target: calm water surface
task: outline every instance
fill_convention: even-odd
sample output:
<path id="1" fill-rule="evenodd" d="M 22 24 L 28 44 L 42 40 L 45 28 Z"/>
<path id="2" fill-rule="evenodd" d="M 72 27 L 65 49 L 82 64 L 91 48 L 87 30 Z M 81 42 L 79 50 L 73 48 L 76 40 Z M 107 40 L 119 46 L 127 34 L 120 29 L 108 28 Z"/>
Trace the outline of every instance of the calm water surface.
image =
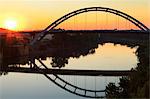
<path id="1" fill-rule="evenodd" d="M 35 74 L 15 73 L 9 73 L 6 75 L 2 75 L 0 78 L 0 93 L 1 99 L 84 99 L 84 98 L 74 95 L 58 87 L 58 86 L 51 82 L 44 76 L 40 74 Z M 86 56 L 81 55 L 79 58 L 74 58 L 72 57 L 68 59 L 68 64 L 64 65 L 66 66 L 61 68 L 63 69 L 79 69 L 100 70 L 130 70 L 130 69 L 135 67 L 138 62 L 137 56 L 135 54 L 137 47 L 131 48 L 124 45 L 120 45 L 118 44 L 114 45 L 113 43 L 106 43 L 102 45 L 99 44 L 97 49 L 96 49 L 94 54 L 90 54 Z M 88 89 L 105 89 L 105 87 L 109 82 L 113 82 L 117 84 L 119 77 L 105 77 L 77 76 L 60 76 L 60 77 L 74 85 L 80 86 L 80 87 Z M 51 57 L 47 57 L 46 60 L 42 60 L 42 62 L 50 68 L 55 68 L 50 66 L 52 59 Z"/>

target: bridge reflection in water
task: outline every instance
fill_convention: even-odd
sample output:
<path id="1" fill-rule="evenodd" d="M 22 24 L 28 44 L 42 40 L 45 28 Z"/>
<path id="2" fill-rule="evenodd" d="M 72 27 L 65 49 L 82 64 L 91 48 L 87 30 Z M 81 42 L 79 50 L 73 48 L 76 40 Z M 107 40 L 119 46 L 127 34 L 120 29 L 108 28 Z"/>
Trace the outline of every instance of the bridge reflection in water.
<path id="1" fill-rule="evenodd" d="M 35 73 L 39 73 L 44 75 L 51 81 L 57 85 L 65 90 L 77 95 L 85 97 L 95 98 L 98 97 L 105 97 L 98 93 L 105 93 L 105 89 L 99 90 L 91 90 L 79 87 L 70 83 L 70 82 L 66 81 L 59 76 L 57 75 L 65 75 L 96 76 L 126 76 L 130 75 L 134 72 L 130 70 L 91 70 L 67 69 L 63 69 L 68 63 L 70 58 L 78 58 L 81 56 L 86 56 L 94 54 L 96 49 L 98 48 L 98 45 L 102 45 L 106 43 L 111 43 L 125 45 L 132 48 L 138 46 L 138 50 L 139 49 L 144 46 L 147 46 L 148 40 L 148 33 L 135 32 L 131 33 L 99 33 L 89 33 L 85 34 L 80 31 L 76 33 L 71 31 L 67 31 L 66 33 L 53 33 L 46 35 L 49 37 L 46 37 L 35 45 L 33 49 L 31 46 L 5 46 L 1 52 L 2 53 L 1 64 L 1 72 L 10 72 Z M 47 57 L 51 57 L 52 58 L 52 62 L 48 67 L 43 60 L 47 58 Z M 51 37 L 51 40 L 46 38 Z M 25 64 L 29 64 L 24 67 Z M 55 77 L 50 77 L 53 75 Z M 60 69 L 55 69 L 55 68 L 59 68 Z M 58 80 L 62 82 L 58 82 L 58 81 Z M 52 67 L 49 66 L 51 65 Z M 87 94 L 90 93 L 92 94 Z"/>

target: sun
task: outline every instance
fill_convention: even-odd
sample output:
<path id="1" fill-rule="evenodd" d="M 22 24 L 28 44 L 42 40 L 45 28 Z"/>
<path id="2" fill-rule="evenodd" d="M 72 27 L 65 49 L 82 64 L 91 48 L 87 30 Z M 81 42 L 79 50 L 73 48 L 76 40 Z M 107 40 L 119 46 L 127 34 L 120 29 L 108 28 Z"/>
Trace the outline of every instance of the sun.
<path id="1" fill-rule="evenodd" d="M 15 30 L 17 27 L 17 21 L 15 20 L 9 19 L 5 21 L 4 24 L 5 28 L 12 30 Z"/>

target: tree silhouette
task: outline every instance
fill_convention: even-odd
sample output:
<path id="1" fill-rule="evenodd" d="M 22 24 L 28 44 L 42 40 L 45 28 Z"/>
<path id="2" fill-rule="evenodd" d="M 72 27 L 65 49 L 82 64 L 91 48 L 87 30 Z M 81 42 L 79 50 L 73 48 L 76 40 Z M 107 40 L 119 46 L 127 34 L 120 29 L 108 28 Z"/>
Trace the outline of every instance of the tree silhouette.
<path id="1" fill-rule="evenodd" d="M 51 62 L 52 67 L 56 67 L 60 68 L 65 67 L 65 64 L 68 64 L 68 58 L 57 57 L 53 57 L 52 60 L 52 64 Z"/>

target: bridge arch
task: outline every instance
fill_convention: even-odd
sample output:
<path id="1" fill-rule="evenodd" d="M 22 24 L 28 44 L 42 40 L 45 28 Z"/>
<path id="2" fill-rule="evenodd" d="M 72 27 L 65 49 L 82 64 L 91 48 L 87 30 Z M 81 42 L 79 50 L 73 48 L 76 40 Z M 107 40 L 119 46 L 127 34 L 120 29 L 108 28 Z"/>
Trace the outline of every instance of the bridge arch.
<path id="1" fill-rule="evenodd" d="M 72 17 L 82 13 L 90 12 L 95 11 L 99 11 L 103 12 L 110 13 L 117 15 L 129 21 L 139 28 L 140 29 L 144 31 L 149 31 L 149 28 L 147 27 L 142 23 L 136 19 L 129 15 L 125 13 L 111 8 L 103 7 L 90 7 L 86 8 L 81 8 L 83 9 L 76 10 L 65 15 L 61 17 L 55 21 L 46 28 L 38 35 L 37 35 L 31 43 L 33 44 L 34 43 L 37 41 L 41 40 L 47 33 L 48 31 L 52 30 L 58 25 L 62 23 L 66 20 Z"/>
<path id="2" fill-rule="evenodd" d="M 66 81 L 62 78 L 60 77 L 56 74 L 49 75 L 47 74 L 43 71 L 42 70 L 41 68 L 44 67 L 42 68 L 48 69 L 46 65 L 39 59 L 36 60 L 39 61 L 40 65 L 39 66 L 33 62 L 31 62 L 35 67 L 35 69 L 43 74 L 47 79 L 51 81 L 58 86 L 66 91 L 78 96 L 89 98 L 105 98 L 105 96 L 101 96 L 98 94 L 103 93 L 107 92 L 105 91 L 107 90 L 98 90 L 94 89 L 96 90 L 82 88 L 72 84 L 70 82 Z M 65 86 L 69 86 L 68 88 Z M 87 94 L 90 93 L 92 94 Z M 58 82 L 57 80 L 58 78 Z M 74 90 L 71 90 L 72 89 Z"/>

